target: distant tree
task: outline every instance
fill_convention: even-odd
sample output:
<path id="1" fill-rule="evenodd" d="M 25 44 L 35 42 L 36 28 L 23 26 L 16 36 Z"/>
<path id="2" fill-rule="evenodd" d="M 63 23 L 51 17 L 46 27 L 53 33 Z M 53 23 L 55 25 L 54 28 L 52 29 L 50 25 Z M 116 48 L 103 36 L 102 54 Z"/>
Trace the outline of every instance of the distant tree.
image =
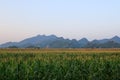
<path id="1" fill-rule="evenodd" d="M 41 47 L 33 46 L 32 45 L 25 48 L 34 48 L 39 49 Z"/>
<path id="2" fill-rule="evenodd" d="M 7 48 L 19 48 L 16 46 L 10 46 Z"/>

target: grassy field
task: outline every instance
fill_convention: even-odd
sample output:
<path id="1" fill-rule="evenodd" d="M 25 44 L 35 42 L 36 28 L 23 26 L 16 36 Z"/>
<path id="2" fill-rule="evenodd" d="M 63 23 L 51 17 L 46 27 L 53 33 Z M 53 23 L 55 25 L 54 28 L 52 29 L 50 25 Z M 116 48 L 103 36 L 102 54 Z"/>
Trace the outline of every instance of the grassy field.
<path id="1" fill-rule="evenodd" d="M 0 80 L 120 80 L 120 49 L 0 49 Z"/>

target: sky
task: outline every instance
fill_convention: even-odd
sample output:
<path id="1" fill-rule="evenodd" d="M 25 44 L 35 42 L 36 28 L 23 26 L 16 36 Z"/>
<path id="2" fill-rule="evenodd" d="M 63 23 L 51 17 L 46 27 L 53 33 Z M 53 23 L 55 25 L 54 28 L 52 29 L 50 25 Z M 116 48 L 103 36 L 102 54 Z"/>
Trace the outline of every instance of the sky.
<path id="1" fill-rule="evenodd" d="M 0 43 L 3 43 L 11 41 L 20 41 L 26 38 L 35 36 L 39 34 L 44 35 L 42 34 L 49 35 L 53 34 L 59 37 L 63 36 L 61 37 L 72 39 L 78 39 L 78 40 L 84 37 L 88 38 L 88 40 L 110 38 L 116 35 L 120 36 L 120 0 L 0 0 Z"/>

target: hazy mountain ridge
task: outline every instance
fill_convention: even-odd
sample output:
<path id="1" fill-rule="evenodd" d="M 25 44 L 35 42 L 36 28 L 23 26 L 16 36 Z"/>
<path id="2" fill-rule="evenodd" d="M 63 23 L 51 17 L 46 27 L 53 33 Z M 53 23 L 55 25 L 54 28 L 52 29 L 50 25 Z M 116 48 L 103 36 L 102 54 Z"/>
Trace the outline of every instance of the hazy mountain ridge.
<path id="1" fill-rule="evenodd" d="M 54 35 L 48 35 L 50 36 L 42 35 L 39 35 L 29 38 L 23 40 L 19 42 L 8 42 L 0 45 L 0 48 L 120 48 L 120 38 L 117 36 L 114 37 L 110 39 L 104 39 L 98 40 L 88 41 L 88 39 L 84 38 L 83 38 L 79 40 L 74 39 L 70 40 L 71 39 L 65 39 L 62 37 L 58 37 Z"/>

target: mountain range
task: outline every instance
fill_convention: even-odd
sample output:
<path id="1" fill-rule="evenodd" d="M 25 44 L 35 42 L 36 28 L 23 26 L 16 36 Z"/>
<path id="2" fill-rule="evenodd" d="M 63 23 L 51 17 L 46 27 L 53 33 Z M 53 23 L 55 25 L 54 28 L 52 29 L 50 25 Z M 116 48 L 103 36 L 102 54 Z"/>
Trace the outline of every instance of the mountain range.
<path id="1" fill-rule="evenodd" d="M 58 37 L 54 35 L 48 35 L 50 36 L 42 35 L 37 35 L 37 36 L 25 39 L 19 42 L 8 42 L 0 45 L 0 48 L 120 48 L 120 38 L 117 36 L 112 37 L 114 38 L 107 39 L 103 39 L 99 40 L 87 41 L 89 40 L 85 38 L 79 39 L 81 40 L 71 39 L 73 40 L 62 38 L 64 37 Z"/>

